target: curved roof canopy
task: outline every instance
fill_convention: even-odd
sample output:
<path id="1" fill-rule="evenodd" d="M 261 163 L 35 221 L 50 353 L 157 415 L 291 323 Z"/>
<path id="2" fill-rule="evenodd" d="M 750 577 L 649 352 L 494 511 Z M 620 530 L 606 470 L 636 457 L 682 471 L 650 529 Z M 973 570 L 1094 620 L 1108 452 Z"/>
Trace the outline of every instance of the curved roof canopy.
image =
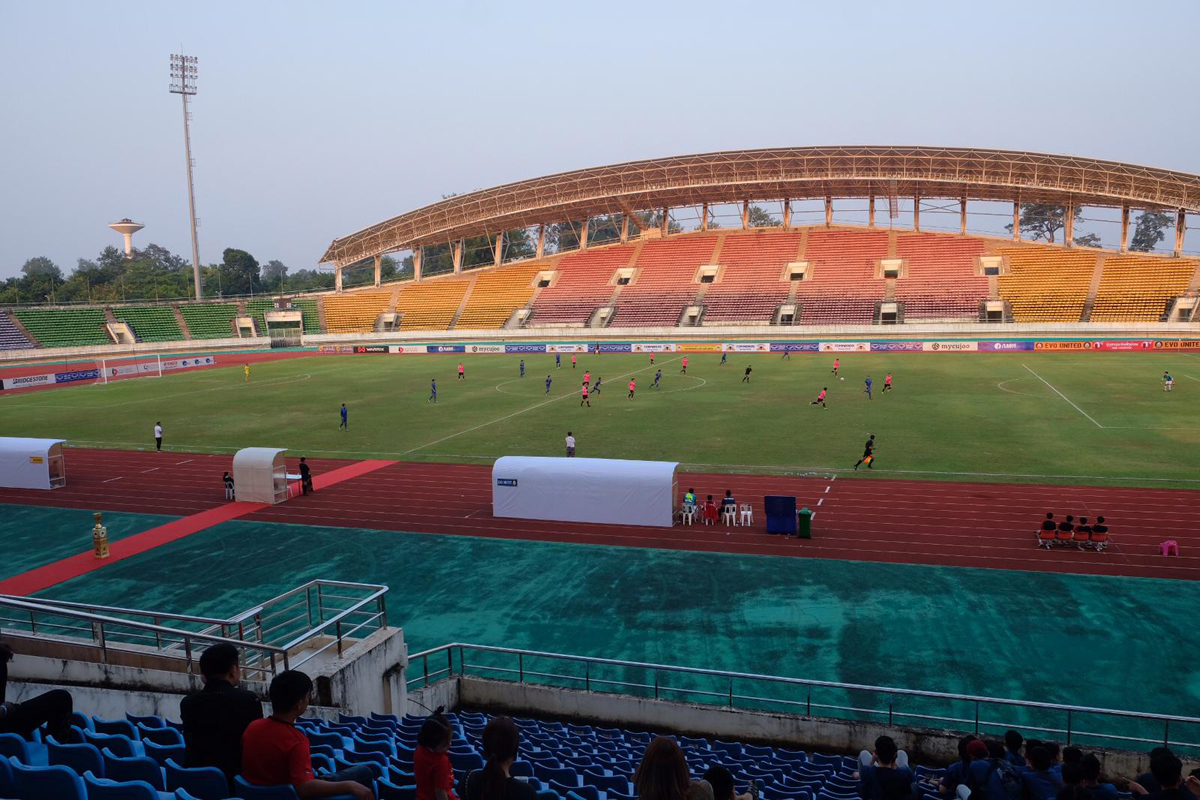
<path id="1" fill-rule="evenodd" d="M 1200 212 L 1200 176 L 1125 163 L 1030 152 L 937 147 L 851 146 L 763 149 L 680 156 L 589 168 L 527 180 L 456 196 L 376 224 L 333 241 L 321 260 L 343 266 L 382 253 L 542 224 L 624 212 L 725 202 L 890 195 L 1041 203 L 1164 208 Z"/>

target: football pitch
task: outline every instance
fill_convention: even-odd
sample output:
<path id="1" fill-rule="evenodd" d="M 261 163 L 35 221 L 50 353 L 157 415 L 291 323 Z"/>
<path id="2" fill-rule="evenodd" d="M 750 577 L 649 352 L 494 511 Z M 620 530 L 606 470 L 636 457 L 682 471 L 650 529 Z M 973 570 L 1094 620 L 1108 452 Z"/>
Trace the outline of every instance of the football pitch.
<path id="1" fill-rule="evenodd" d="M 79 447 L 152 448 L 154 423 L 162 421 L 166 450 L 229 453 L 246 446 L 286 446 L 292 455 L 484 463 L 503 455 L 563 455 L 563 437 L 573 432 L 580 456 L 680 461 L 685 468 L 713 471 L 848 472 L 859 457 L 867 435 L 877 436 L 876 475 L 917 478 L 1200 487 L 1200 356 L 1180 353 L 882 353 L 841 355 L 840 376 L 831 375 L 833 354 L 731 354 L 723 366 L 718 354 L 661 353 L 652 366 L 646 354 L 580 354 L 575 369 L 565 353 L 559 368 L 552 354 L 524 355 L 525 377 L 519 377 L 519 355 L 317 356 L 254 363 L 247 382 L 236 354 L 218 356 L 227 367 L 142 379 L 0 396 L 4 434 L 66 438 Z M 585 372 L 602 386 L 587 408 L 579 403 Z M 1176 378 L 1174 391 L 1164 393 L 1161 378 L 1166 369 Z M 827 409 L 810 403 L 824 386 L 828 388 Z M 340 404 L 348 406 L 349 430 L 339 430 Z M 883 393 L 884 377 L 892 372 L 894 390 Z M 873 379 L 873 398 L 863 391 L 866 376 Z M 458 362 L 466 366 L 466 380 L 457 380 Z M 634 398 L 627 398 L 630 379 L 637 380 Z M 437 403 L 433 403 L 430 384 L 436 378 Z"/>

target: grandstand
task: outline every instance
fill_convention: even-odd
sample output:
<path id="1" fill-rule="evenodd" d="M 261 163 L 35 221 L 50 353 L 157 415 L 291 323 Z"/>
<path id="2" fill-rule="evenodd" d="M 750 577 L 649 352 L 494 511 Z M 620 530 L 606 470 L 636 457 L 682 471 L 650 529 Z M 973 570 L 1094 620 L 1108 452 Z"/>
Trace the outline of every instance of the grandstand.
<path id="1" fill-rule="evenodd" d="M 538 326 L 551 325 L 568 325 L 581 326 L 587 322 L 596 308 L 607 304 L 617 287 L 613 279 L 616 269 L 627 267 L 636 250 L 634 246 L 618 245 L 567 254 L 555 266 L 557 276 L 553 285 L 542 289 L 533 303 L 530 324 Z"/>
<path id="2" fill-rule="evenodd" d="M 318 305 L 318 301 L 313 298 L 287 298 L 292 308 L 302 311 L 302 326 L 305 333 L 321 333 Z M 276 310 L 276 301 L 272 299 L 256 299 L 245 302 L 246 312 L 254 318 L 256 328 L 259 334 L 265 336 L 269 334 L 264 312 Z"/>
<path id="3" fill-rule="evenodd" d="M 21 332 L 6 313 L 0 311 L 0 350 L 9 350 L 28 349 L 34 347 L 33 343 Z"/>
<path id="4" fill-rule="evenodd" d="M 113 343 L 105 327 L 106 321 L 104 310 L 97 308 L 51 308 L 47 309 L 23 308 L 11 312 L 32 335 L 45 347 L 67 347 L 105 345 Z"/>
<path id="5" fill-rule="evenodd" d="M 722 266 L 718 280 L 708 286 L 703 298 L 705 322 L 724 324 L 746 322 L 761 324 L 772 320 L 777 307 L 788 299 L 790 286 L 784 275 L 785 265 L 798 259 L 802 232 L 760 232 L 726 235 L 718 260 Z"/>
<path id="6" fill-rule="evenodd" d="M 1174 298 L 1186 292 L 1197 269 L 1197 261 L 1147 256 L 1109 255 L 1104 258 L 1103 272 L 1094 304 L 1089 317 L 1090 321 L 1152 322 L 1162 320 Z"/>
<path id="7" fill-rule="evenodd" d="M 137 341 L 148 342 L 176 341 L 184 338 L 173 309 L 169 306 L 113 306 L 112 313 L 115 318 L 128 324 L 134 334 Z"/>
<path id="8" fill-rule="evenodd" d="M 877 264 L 888 255 L 888 233 L 875 231 L 810 230 L 805 253 L 812 274 L 797 286 L 797 300 L 802 306 L 799 322 L 804 325 L 847 324 L 872 324 L 877 304 L 885 298 L 885 282 L 877 276 Z"/>
<path id="9" fill-rule="evenodd" d="M 1009 273 L 998 278 L 999 296 L 1010 304 L 1014 322 L 1079 322 L 1082 318 L 1097 260 L 1095 252 L 1036 245 L 1018 247 L 1001 247 L 998 252 L 1008 260 Z"/>
<path id="10" fill-rule="evenodd" d="M 671 327 L 677 324 L 685 307 L 693 304 L 699 287 L 696 278 L 699 267 L 710 263 L 719 238 L 712 234 L 677 238 L 673 241 L 649 241 L 641 250 L 636 261 L 636 276 L 629 285 L 623 287 L 616 303 L 616 312 L 610 323 L 615 327 Z"/>
<path id="11" fill-rule="evenodd" d="M 402 286 L 395 310 L 401 314 L 400 329 L 404 331 L 436 331 L 449 329 L 470 284 L 469 278 L 453 278 L 449 276 L 435 280 L 409 283 Z"/>
<path id="12" fill-rule="evenodd" d="M 351 292 L 341 295 L 327 296 L 324 301 L 326 328 L 329 333 L 367 333 L 373 331 L 379 315 L 389 309 L 393 290 L 389 288 L 384 290 L 367 290 Z"/>
<path id="13" fill-rule="evenodd" d="M 517 309 L 524 307 L 532 297 L 535 290 L 532 284 L 535 275 L 544 268 L 544 264 L 531 264 L 484 271 L 475 277 L 475 284 L 470 293 L 466 305 L 454 327 L 465 329 L 486 329 L 502 327 Z"/>
<path id="14" fill-rule="evenodd" d="M 977 320 L 980 312 L 980 303 L 988 298 L 988 280 L 978 270 L 977 260 L 984 250 L 984 241 L 975 237 L 960 237 L 941 234 L 917 233 L 897 236 L 897 256 L 905 261 L 905 275 L 896 281 L 895 298 L 903 304 L 904 320 Z"/>
<path id="15" fill-rule="evenodd" d="M 179 307 L 192 339 L 208 339 L 231 338 L 236 336 L 232 322 L 239 312 L 235 304 L 211 303 L 185 304 Z"/>

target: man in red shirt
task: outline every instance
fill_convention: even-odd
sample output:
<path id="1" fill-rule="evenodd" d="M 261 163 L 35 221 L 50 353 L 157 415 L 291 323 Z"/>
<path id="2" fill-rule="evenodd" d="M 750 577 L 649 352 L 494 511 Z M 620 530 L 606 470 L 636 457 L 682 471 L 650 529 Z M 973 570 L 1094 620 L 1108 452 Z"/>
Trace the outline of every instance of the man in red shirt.
<path id="1" fill-rule="evenodd" d="M 291 784 L 301 800 L 349 794 L 358 800 L 374 800 L 373 774 L 367 766 L 358 766 L 317 779 L 313 772 L 309 742 L 304 733 L 295 727 L 295 722 L 309 706 L 313 681 L 305 674 L 294 669 L 279 673 L 272 681 L 269 690 L 273 713 L 269 717 L 252 722 L 242 735 L 242 777 L 250 784 L 260 786 Z"/>

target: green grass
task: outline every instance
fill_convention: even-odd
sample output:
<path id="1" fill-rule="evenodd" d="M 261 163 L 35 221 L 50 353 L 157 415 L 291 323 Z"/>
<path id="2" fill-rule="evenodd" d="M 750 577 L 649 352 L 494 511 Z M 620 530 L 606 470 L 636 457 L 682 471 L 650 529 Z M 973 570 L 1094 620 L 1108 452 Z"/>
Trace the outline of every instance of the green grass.
<path id="1" fill-rule="evenodd" d="M 18 419 L 26 436 L 61 436 L 84 446 L 137 448 L 151 446 L 153 422 L 162 420 L 169 449 L 229 452 L 248 445 L 274 445 L 315 456 L 401 458 L 485 463 L 507 454 L 559 455 L 567 429 L 577 435 L 580 456 L 679 460 L 689 468 L 786 472 L 846 469 L 855 463 L 867 434 L 876 433 L 879 453 L 874 476 L 1016 480 L 1200 487 L 1200 357 L 1188 354 L 1102 353 L 876 354 L 842 356 L 843 381 L 832 381 L 830 356 L 733 355 L 724 367 L 715 354 L 691 355 L 688 376 L 680 375 L 677 353 L 658 356 L 665 377 L 660 391 L 649 388 L 654 371 L 644 355 L 583 355 L 576 370 L 554 368 L 552 355 L 526 355 L 527 377 L 517 379 L 518 355 L 466 356 L 468 381 L 455 381 L 456 356 L 325 356 L 254 364 L 251 383 L 242 381 L 241 365 L 165 377 L 0 397 L 0 418 Z M 586 367 L 606 379 L 591 408 L 579 408 L 577 392 Z M 831 387 L 828 410 L 808 404 L 823 385 Z M 345 401 L 350 408 L 350 431 L 338 431 L 338 406 Z M 1174 393 L 1163 393 L 1159 378 L 1169 368 L 1177 379 Z M 861 389 L 866 373 L 876 379 L 876 398 L 869 402 Z M 878 391 L 888 370 L 895 374 L 895 391 L 885 396 Z M 635 400 L 624 397 L 630 373 L 639 381 Z M 439 404 L 427 402 L 432 377 L 439 379 Z M 754 365 L 752 384 L 740 382 L 746 364 Z M 549 397 L 543 394 L 546 373 L 555 380 Z"/>

